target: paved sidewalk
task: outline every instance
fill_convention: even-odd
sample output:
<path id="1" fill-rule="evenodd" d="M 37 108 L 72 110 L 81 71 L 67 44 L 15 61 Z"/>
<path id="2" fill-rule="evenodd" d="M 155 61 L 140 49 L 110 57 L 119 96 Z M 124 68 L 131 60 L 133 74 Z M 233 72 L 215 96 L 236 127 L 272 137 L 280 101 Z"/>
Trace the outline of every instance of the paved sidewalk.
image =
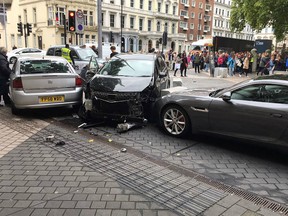
<path id="1" fill-rule="evenodd" d="M 274 208 L 277 213 L 253 202 L 231 193 L 224 192 L 200 180 L 205 178 L 199 175 L 191 176 L 182 173 L 173 166 L 165 164 L 154 163 L 149 156 L 129 149 L 126 153 L 122 153 L 115 145 L 109 145 L 114 141 L 101 137 L 89 136 L 55 124 L 51 122 L 21 118 L 11 115 L 10 109 L 6 107 L 0 107 L 0 147 L 1 151 L 0 166 L 0 215 L 38 216 L 45 215 L 95 215 L 120 216 L 145 215 L 149 216 L 180 215 L 198 215 L 215 216 L 219 215 L 236 216 L 260 215 L 269 216 L 279 215 L 281 208 Z M 51 134 L 55 136 L 54 142 L 47 142 L 44 138 Z M 55 142 L 63 140 L 67 143 L 63 146 L 55 146 Z"/>

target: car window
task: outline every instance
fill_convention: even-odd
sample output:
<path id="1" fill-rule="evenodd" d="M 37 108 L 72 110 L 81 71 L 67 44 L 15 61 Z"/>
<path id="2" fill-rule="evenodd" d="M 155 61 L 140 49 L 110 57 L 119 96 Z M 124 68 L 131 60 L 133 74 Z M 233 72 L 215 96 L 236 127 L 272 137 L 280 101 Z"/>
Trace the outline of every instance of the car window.
<path id="1" fill-rule="evenodd" d="M 68 63 L 64 61 L 51 60 L 39 59 L 35 60 L 26 60 L 20 61 L 20 74 L 32 74 L 51 73 L 68 73 L 70 72 L 70 68 L 68 67 Z"/>
<path id="2" fill-rule="evenodd" d="M 261 94 L 262 90 L 264 86 L 262 85 L 253 85 L 251 86 L 243 87 L 243 88 L 233 91 L 231 95 L 231 99 L 241 100 L 254 101 L 260 101 L 264 102 L 265 100 Z"/>
<path id="3" fill-rule="evenodd" d="M 132 60 L 117 59 L 109 61 L 102 69 L 101 68 L 100 74 L 104 75 L 119 76 L 145 77 L 147 76 L 151 77 L 153 73 L 153 61 L 145 60 Z"/>
<path id="4" fill-rule="evenodd" d="M 30 49 L 24 49 L 19 53 L 30 53 L 31 52 Z"/>
<path id="5" fill-rule="evenodd" d="M 37 49 L 31 49 L 31 53 L 41 53 L 41 50 Z"/>
<path id="6" fill-rule="evenodd" d="M 265 94 L 266 102 L 275 103 L 279 103 L 288 104 L 288 88 L 287 86 L 277 85 L 266 85 L 265 88 Z"/>
<path id="7" fill-rule="evenodd" d="M 56 49 L 55 47 L 55 56 L 62 56 L 62 54 L 61 47 L 57 47 Z"/>
<path id="8" fill-rule="evenodd" d="M 49 48 L 46 55 L 53 56 L 54 56 L 54 48 Z"/>
<path id="9" fill-rule="evenodd" d="M 75 51 L 75 50 L 72 49 L 71 52 L 71 54 L 74 60 L 78 60 L 79 58 L 79 57 Z"/>
<path id="10" fill-rule="evenodd" d="M 81 60 L 90 60 L 91 56 L 93 56 L 97 57 L 97 56 L 94 51 L 90 48 L 82 48 L 74 50 L 78 53 L 77 54 Z"/>

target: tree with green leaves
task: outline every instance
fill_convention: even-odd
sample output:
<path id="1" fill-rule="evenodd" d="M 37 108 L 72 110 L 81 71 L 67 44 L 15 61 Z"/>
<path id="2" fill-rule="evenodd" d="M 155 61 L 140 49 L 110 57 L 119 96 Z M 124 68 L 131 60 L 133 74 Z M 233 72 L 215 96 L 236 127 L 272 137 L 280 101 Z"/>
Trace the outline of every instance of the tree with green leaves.
<path id="1" fill-rule="evenodd" d="M 274 29 L 274 33 L 278 41 L 283 40 L 288 32 L 288 0 L 233 0 L 230 23 L 231 21 L 231 31 L 242 31 L 248 23 L 255 31 L 260 31 L 266 27 L 270 26 Z"/>

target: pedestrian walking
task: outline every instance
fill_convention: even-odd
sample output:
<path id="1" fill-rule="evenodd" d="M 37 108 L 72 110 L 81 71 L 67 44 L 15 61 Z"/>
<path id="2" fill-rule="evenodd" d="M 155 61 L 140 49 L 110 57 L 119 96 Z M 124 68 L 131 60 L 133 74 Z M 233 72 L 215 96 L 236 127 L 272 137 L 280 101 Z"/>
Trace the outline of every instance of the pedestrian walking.
<path id="1" fill-rule="evenodd" d="M 181 53 L 179 53 L 175 58 L 175 68 L 174 75 L 175 77 L 178 70 L 179 69 L 180 69 L 181 64 L 182 60 L 181 57 Z"/>
<path id="2" fill-rule="evenodd" d="M 7 59 L 7 49 L 4 47 L 0 47 L 0 103 L 1 101 L 1 97 L 2 95 L 5 105 L 10 105 L 11 103 L 8 93 L 9 93 L 9 80 L 11 72 L 11 70 L 9 66 L 9 63 Z"/>
<path id="3" fill-rule="evenodd" d="M 249 70 L 250 58 L 250 54 L 248 51 L 247 53 L 243 63 L 243 70 L 246 75 L 247 78 L 248 76 Z"/>
<path id="4" fill-rule="evenodd" d="M 234 70 L 235 72 L 235 54 L 233 53 L 232 52 L 230 56 L 229 56 L 227 64 L 228 64 L 229 76 L 233 76 L 235 75 Z"/>

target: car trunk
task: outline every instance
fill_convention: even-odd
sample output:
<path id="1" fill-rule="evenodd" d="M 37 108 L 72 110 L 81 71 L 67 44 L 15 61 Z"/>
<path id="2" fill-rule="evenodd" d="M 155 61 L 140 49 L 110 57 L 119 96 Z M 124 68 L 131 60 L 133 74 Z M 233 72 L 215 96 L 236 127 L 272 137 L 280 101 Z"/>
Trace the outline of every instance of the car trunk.
<path id="1" fill-rule="evenodd" d="M 75 90 L 76 86 L 76 82 L 75 81 L 76 77 L 75 74 L 42 74 L 36 75 L 34 74 L 33 76 L 27 75 L 23 75 L 21 76 L 23 87 L 23 91 L 26 93 L 35 93 L 40 92 L 38 93 L 49 92 L 57 92 L 64 91 Z"/>

